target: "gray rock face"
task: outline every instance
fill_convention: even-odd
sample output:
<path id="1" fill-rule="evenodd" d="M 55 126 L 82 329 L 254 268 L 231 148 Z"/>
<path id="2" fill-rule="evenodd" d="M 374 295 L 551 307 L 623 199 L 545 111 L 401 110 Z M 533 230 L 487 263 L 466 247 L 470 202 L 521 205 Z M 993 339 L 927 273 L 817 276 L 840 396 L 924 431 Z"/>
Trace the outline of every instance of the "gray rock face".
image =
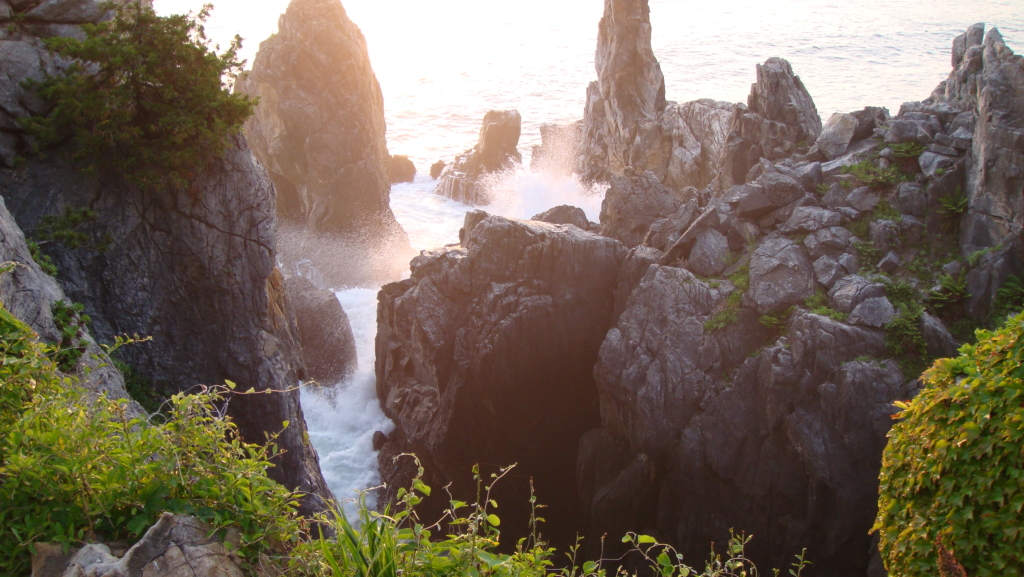
<path id="1" fill-rule="evenodd" d="M 288 299 L 295 311 L 299 341 L 305 370 L 304 378 L 318 383 L 323 386 L 331 387 L 350 377 L 358 369 L 355 340 L 349 320 L 333 291 L 319 289 L 303 276 L 293 276 L 284 281 Z"/>
<path id="2" fill-rule="evenodd" d="M 255 114 L 245 128 L 255 156 L 266 166 L 277 189 L 279 215 L 281 219 L 281 257 L 287 267 L 301 259 L 311 259 L 332 286 L 398 279 L 406 257 L 412 255 L 407 239 L 389 208 L 390 178 L 382 95 L 370 63 L 363 34 L 349 19 L 339 0 L 293 0 L 279 22 L 279 32 L 261 44 L 251 71 L 238 80 L 238 91 L 261 98 Z"/>
<path id="3" fill-rule="evenodd" d="M 91 206 L 98 218 L 82 230 L 94 238 L 106 235 L 115 240 L 103 253 L 89 248 L 47 247 L 58 267 L 69 301 L 82 302 L 93 321 L 92 333 L 101 342 L 111 342 L 118 334 L 152 336 L 150 343 L 122 349 L 126 361 L 138 374 L 165 392 L 178 392 L 200 383 L 215 385 L 231 379 L 242 390 L 279 391 L 273 394 L 234 398 L 228 409 L 246 440 L 264 443 L 266 431 L 279 432 L 283 420 L 291 423 L 277 441 L 285 451 L 269 474 L 286 486 L 308 492 L 307 511 L 322 509 L 321 497 L 331 497 L 321 475 L 315 450 L 304 442 L 305 425 L 295 386 L 303 369 L 293 311 L 285 295 L 283 279 L 274 266 L 276 211 L 273 183 L 239 136 L 223 157 L 193 181 L 193 194 L 167 190 L 141 190 L 110 180 L 103 183 L 87 178 L 64 163 L 59 149 L 43 159 L 33 159 L 20 171 L 0 171 L 0 190 L 12 214 L 25 227 L 35 227 L 45 215 L 60 214 L 65 207 Z"/>
<path id="4" fill-rule="evenodd" d="M 836 227 L 842 222 L 842 218 L 839 213 L 826 209 L 810 206 L 802 206 L 795 209 L 792 215 L 786 223 L 780 230 L 785 234 L 798 233 L 807 233 L 816 232 L 822 229 Z"/>
<path id="5" fill-rule="evenodd" d="M 577 165 L 577 172 L 584 180 L 608 182 L 613 176 L 624 174 L 626 166 L 639 171 L 653 170 L 659 180 L 664 179 L 668 156 L 662 142 L 664 133 L 658 117 L 666 106 L 664 77 L 651 48 L 651 27 L 648 0 L 605 0 L 604 14 L 599 24 L 595 64 L 598 80 L 588 86 L 584 122 L 581 155 Z"/>
<path id="6" fill-rule="evenodd" d="M 553 224 L 570 224 L 582 230 L 590 230 L 590 223 L 586 216 L 585 212 L 580 208 L 567 205 L 562 205 L 533 216 L 530 220 L 546 222 Z"/>
<path id="7" fill-rule="evenodd" d="M 698 235 L 687 262 L 687 267 L 696 274 L 706 277 L 714 277 L 723 273 L 726 268 L 730 253 L 728 239 L 715 229 L 711 228 Z"/>
<path id="8" fill-rule="evenodd" d="M 852 325 L 858 325 L 878 328 L 882 328 L 894 318 L 896 313 L 895 309 L 886 297 L 876 297 L 866 299 L 856 306 L 851 313 L 847 322 Z"/>
<path id="9" fill-rule="evenodd" d="M 851 114 L 835 113 L 830 118 L 823 128 L 815 144 L 821 154 L 830 160 L 834 159 L 843 155 L 852 141 L 857 131 L 859 123 L 857 118 Z"/>
<path id="10" fill-rule="evenodd" d="M 757 321 L 759 314 L 742 308 L 736 324 L 709 334 L 702 326 L 722 302 L 722 295 L 681 268 L 651 266 L 628 300 L 628 305 L 603 344 L 595 373 L 601 402 L 602 428 L 587 434 L 581 441 L 578 468 L 581 495 L 594 538 L 629 526 L 642 528 L 678 545 L 686 558 L 703 560 L 707 543 L 727 538 L 730 527 L 765 537 L 753 541 L 747 554 L 763 567 L 785 567 L 791 553 L 806 547 L 815 552 L 819 570 L 838 575 L 862 575 L 867 567 L 873 511 L 863 505 L 875 501 L 878 465 L 891 421 L 892 401 L 907 397 L 902 377 L 894 364 L 850 363 L 856 356 L 884 354 L 884 336 L 880 331 L 852 327 L 820 316 L 798 311 L 786 326 L 787 336 L 778 340 Z"/>
<path id="11" fill-rule="evenodd" d="M 669 102 L 661 116 L 661 122 L 666 140 L 665 145 L 669 155 L 664 181 L 668 186 L 678 189 L 690 186 L 702 189 L 713 182 L 717 175 L 737 108 L 735 104 L 704 99 L 680 104 Z"/>
<path id="12" fill-rule="evenodd" d="M 521 116 L 517 110 L 501 111 L 491 110 L 485 115 L 477 144 L 474 148 L 457 157 L 454 162 L 446 167 L 441 174 L 436 190 L 437 194 L 468 204 L 483 205 L 488 204 L 490 200 L 482 179 L 486 175 L 510 167 L 514 163 L 521 163 L 522 159 L 517 147 L 521 132 Z"/>
<path id="13" fill-rule="evenodd" d="M 795 243 L 789 239 L 781 237 L 774 237 L 766 240 L 755 250 L 750 262 L 750 289 L 744 298 L 762 315 L 780 311 L 788 306 L 800 304 L 814 293 L 815 281 L 814 269 L 806 248 Z"/>
<path id="14" fill-rule="evenodd" d="M 68 301 L 54 278 L 42 271 L 32 258 L 23 233 L 0 197 L 0 262 L 15 264 L 14 270 L 0 275 L 0 302 L 13 316 L 26 324 L 45 342 L 56 343 L 61 341 L 62 336 L 53 319 L 52 308 L 57 301 Z M 81 344 L 86 348 L 73 375 L 79 378 L 81 386 L 91 393 L 104 395 L 112 399 L 130 399 L 124 387 L 124 379 L 103 350 L 96 344 L 88 330 L 83 329 L 84 333 Z M 146 413 L 136 403 L 130 402 L 127 407 L 130 418 L 142 416 Z"/>
<path id="15" fill-rule="evenodd" d="M 397 427 L 380 455 L 381 473 L 391 497 L 396 489 L 408 485 L 407 471 L 389 458 L 401 452 L 415 452 L 442 486 L 451 481 L 457 497 L 473 490 L 469 469 L 475 463 L 519 464 L 515 480 L 504 490 L 525 491 L 524 480 L 533 476 L 539 499 L 551 506 L 548 532 L 569 538 L 573 533 L 572 519 L 578 518 L 574 462 L 580 436 L 599 423 L 592 371 L 600 345 L 613 320 L 614 293 L 626 251 L 622 243 L 568 226 L 490 216 L 466 228 L 464 247 L 427 251 L 412 261 L 412 278 L 385 286 L 379 295 L 376 369 L 378 398 Z M 511 527 L 524 527 L 528 511 L 515 508 L 526 504 L 522 499 L 494 497 L 502 504 L 503 518 Z"/>
<path id="16" fill-rule="evenodd" d="M 674 213 L 682 206 L 684 200 L 681 195 L 664 186 L 653 172 L 637 173 L 627 170 L 627 175 L 613 178 L 601 206 L 601 235 L 617 239 L 628 247 L 634 247 L 642 243 L 653 223 Z"/>
<path id="17" fill-rule="evenodd" d="M 960 345 L 956 340 L 949 332 L 941 320 L 934 316 L 925 312 L 921 318 L 921 331 L 926 343 L 927 349 L 929 356 L 936 358 L 948 358 L 956 356 Z"/>
<path id="18" fill-rule="evenodd" d="M 193 518 L 164 513 L 142 538 L 119 559 L 111 554 L 110 548 L 103 544 L 89 544 L 78 551 L 71 559 L 63 573 L 54 574 L 63 577 L 89 577 L 100 575 L 107 577 L 243 577 L 240 561 L 234 554 L 230 553 L 216 537 L 209 536 L 213 528 Z"/>
<path id="19" fill-rule="evenodd" d="M 852 313 L 856 307 L 868 299 L 885 297 L 885 286 L 880 283 L 873 283 L 861 276 L 851 275 L 839 280 L 829 292 L 830 306 L 839 312 Z"/>

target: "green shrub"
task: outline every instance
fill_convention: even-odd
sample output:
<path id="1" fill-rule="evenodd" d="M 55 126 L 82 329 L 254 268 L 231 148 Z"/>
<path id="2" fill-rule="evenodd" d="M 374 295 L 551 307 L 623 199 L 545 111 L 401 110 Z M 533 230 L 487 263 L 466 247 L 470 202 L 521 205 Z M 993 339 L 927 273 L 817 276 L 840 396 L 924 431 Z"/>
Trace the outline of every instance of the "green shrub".
<path id="1" fill-rule="evenodd" d="M 220 416 L 216 408 L 228 389 L 209 389 L 199 395 L 177 395 L 172 399 L 163 425 L 127 417 L 125 402 L 99 397 L 89 401 L 72 378 L 62 375 L 53 359 L 53 348 L 38 342 L 31 330 L 0 307 L 0 517 L 0 575 L 27 575 L 32 542 L 51 542 L 69 546 L 93 538 L 132 540 L 142 535 L 163 511 L 192 515 L 219 528 L 235 526 L 242 532 L 242 557 L 250 560 L 273 547 L 298 541 L 302 527 L 295 514 L 296 496 L 267 477 L 266 469 L 276 449 L 241 443 L 234 425 Z"/>
<path id="2" fill-rule="evenodd" d="M 885 283 L 886 287 L 886 297 L 894 306 L 897 312 L 896 316 L 885 326 L 887 351 L 889 355 L 897 361 L 906 379 L 914 378 L 926 368 L 929 361 L 926 343 L 920 328 L 922 316 L 924 312 L 919 291 L 901 279 L 891 280 L 887 279 Z"/>
<path id="3" fill-rule="evenodd" d="M 874 188 L 880 188 L 894 185 L 907 179 L 896 167 L 892 167 L 885 169 L 881 169 L 870 160 L 865 160 L 857 164 L 841 167 L 841 173 L 852 175 L 865 185 Z"/>
<path id="4" fill-rule="evenodd" d="M 938 360 L 924 375 L 925 389 L 901 413 L 884 454 L 880 483 L 879 513 L 875 525 L 881 539 L 881 548 L 889 573 L 906 577 L 923 577 L 937 574 L 936 541 L 953 554 L 971 577 L 1014 577 L 1024 574 L 1024 405 L 1024 315 L 1018 315 L 996 332 L 978 331 L 978 344 L 962 347 L 958 358 Z"/>
<path id="5" fill-rule="evenodd" d="M 925 146 L 915 142 L 890 144 L 889 147 L 897 158 L 918 158 L 925 150 Z"/>
<path id="6" fill-rule="evenodd" d="M 714 315 L 704 322 L 704 330 L 707 332 L 713 332 L 734 324 L 738 321 L 738 315 L 743 294 L 738 288 L 727 297 L 721 309 Z"/>
<path id="7" fill-rule="evenodd" d="M 946 274 L 942 274 L 939 279 L 940 284 L 937 288 L 930 291 L 928 295 L 928 300 L 929 306 L 939 312 L 946 311 L 961 304 L 966 299 L 970 296 L 967 292 L 967 285 L 965 276 L 962 274 L 957 277 L 953 277 Z"/>
<path id="8" fill-rule="evenodd" d="M 1001 323 L 1008 315 L 1017 313 L 1024 309 L 1024 280 L 1017 276 L 1011 275 L 1006 280 L 1000 289 L 996 292 L 996 296 L 993 305 L 993 311 L 992 316 L 994 321 Z"/>
<path id="9" fill-rule="evenodd" d="M 959 185 L 953 193 L 943 196 L 940 200 L 941 207 L 939 209 L 939 213 L 949 218 L 953 218 L 958 217 L 967 211 L 969 207 L 969 202 L 967 197 Z"/>
<path id="10" fill-rule="evenodd" d="M 80 303 L 69 304 L 63 301 L 55 301 L 51 308 L 54 322 L 61 335 L 61 340 L 53 349 L 53 357 L 59 369 L 65 373 L 69 373 L 75 370 L 86 348 L 81 340 L 84 335 L 84 330 L 92 319 L 87 315 L 83 314 L 84 306 Z"/>
<path id="11" fill-rule="evenodd" d="M 209 5 L 195 15 L 158 16 L 135 1 L 119 8 L 109 2 L 105 6 L 116 11 L 116 16 L 109 22 L 82 25 L 86 38 L 55 37 L 46 40 L 47 48 L 77 62 L 64 74 L 30 85 L 55 105 L 47 116 L 28 119 L 22 124 L 46 146 L 71 139 L 75 146 L 72 157 L 90 172 L 106 171 L 123 174 L 141 186 L 186 186 L 193 177 L 224 153 L 229 137 L 238 133 L 255 106 L 249 97 L 230 93 L 227 82 L 240 71 L 243 63 L 237 60 L 238 37 L 222 55 L 209 47 L 202 25 L 209 13 Z"/>
<path id="12" fill-rule="evenodd" d="M 38 243 L 27 239 L 27 245 L 31 256 L 44 273 L 56 277 L 59 271 L 49 255 L 43 253 Z"/>
<path id="13" fill-rule="evenodd" d="M 804 304 L 809 311 L 814 314 L 828 317 L 839 322 L 844 322 L 848 319 L 848 314 L 835 310 L 829 307 L 827 297 L 823 292 L 819 291 L 804 300 Z"/>
<path id="14" fill-rule="evenodd" d="M 879 201 L 874 210 L 872 216 L 872 220 L 890 220 L 897 223 L 902 222 L 902 215 L 888 200 L 883 198 Z"/>

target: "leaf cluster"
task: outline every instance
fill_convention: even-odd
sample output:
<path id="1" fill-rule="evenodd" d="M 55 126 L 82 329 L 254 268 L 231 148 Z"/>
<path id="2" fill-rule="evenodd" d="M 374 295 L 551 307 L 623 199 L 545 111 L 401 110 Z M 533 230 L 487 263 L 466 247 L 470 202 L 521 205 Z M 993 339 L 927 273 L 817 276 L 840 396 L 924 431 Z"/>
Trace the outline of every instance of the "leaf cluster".
<path id="1" fill-rule="evenodd" d="M 62 374 L 53 358 L 53 347 L 38 342 L 33 332 L 4 309 L 0 310 L 0 504 L 0 575 L 27 575 L 32 542 L 53 542 L 69 547 L 93 539 L 132 541 L 142 535 L 164 511 L 191 515 L 218 528 L 236 526 L 242 534 L 240 554 L 250 561 L 274 545 L 298 540 L 302 527 L 295 514 L 296 496 L 267 477 L 266 470 L 276 449 L 242 443 L 233 424 L 216 410 L 227 389 L 208 389 L 197 395 L 178 395 L 171 399 L 163 425 L 129 417 L 125 401 L 85 395 L 73 378 Z"/>
<path id="2" fill-rule="evenodd" d="M 938 360 L 924 375 L 925 390 L 908 405 L 904 404 L 884 454 L 880 483 L 879 513 L 874 527 L 880 536 L 881 549 L 889 573 L 909 577 L 935 576 L 939 558 L 936 541 L 951 553 L 969 575 L 980 577 L 1012 577 L 1024 574 L 1024 370 L 1024 313 L 1011 319 L 998 332 L 977 331 L 978 343 L 962 347 L 958 358 Z"/>
<path id="3" fill-rule="evenodd" d="M 230 81 L 241 71 L 243 63 L 236 57 L 242 41 L 237 37 L 223 54 L 208 43 L 203 25 L 212 7 L 208 5 L 196 15 L 159 16 L 136 0 L 121 6 L 108 2 L 104 7 L 115 12 L 114 18 L 103 23 L 82 25 L 86 38 L 56 37 L 45 40 L 47 48 L 74 62 L 64 73 L 29 85 L 54 105 L 49 115 L 26 119 L 22 124 L 44 147 L 70 140 L 73 144 L 72 159 L 91 173 L 107 172 L 121 174 L 143 187 L 169 186 L 184 187 L 210 163 L 222 156 L 231 137 L 239 132 L 255 106 L 249 97 L 230 93 Z"/>
<path id="4" fill-rule="evenodd" d="M 916 142 L 906 142 L 889 145 L 889 147 L 893 152 L 895 157 L 900 158 L 918 158 L 925 150 L 925 146 Z"/>
<path id="5" fill-rule="evenodd" d="M 850 174 L 857 178 L 857 180 L 872 188 L 880 188 L 892 186 L 906 180 L 906 176 L 896 167 L 890 167 L 885 169 L 879 168 L 872 160 L 865 160 L 859 163 L 842 167 L 841 174 Z"/>
<path id="6" fill-rule="evenodd" d="M 940 204 L 939 213 L 948 218 L 953 218 L 958 217 L 966 212 L 969 207 L 969 200 L 959 185 L 953 193 L 945 195 L 940 199 Z"/>
<path id="7" fill-rule="evenodd" d="M 903 374 L 909 378 L 919 375 L 926 367 L 929 361 L 926 343 L 921 330 L 921 321 L 924 311 L 918 290 L 901 280 L 886 280 L 886 296 L 896 309 L 896 316 L 884 327 L 886 335 L 886 346 L 888 354 L 897 361 Z"/>

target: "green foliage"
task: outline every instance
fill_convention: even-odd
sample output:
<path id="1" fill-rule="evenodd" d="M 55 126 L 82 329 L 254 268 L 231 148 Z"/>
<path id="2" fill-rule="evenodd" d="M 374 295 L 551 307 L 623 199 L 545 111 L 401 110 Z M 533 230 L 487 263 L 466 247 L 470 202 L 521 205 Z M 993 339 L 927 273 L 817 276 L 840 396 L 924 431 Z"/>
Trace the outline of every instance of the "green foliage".
<path id="1" fill-rule="evenodd" d="M 1007 315 L 1019 313 L 1024 307 L 1024 280 L 1017 276 L 1012 275 L 1008 277 L 1000 289 L 996 292 L 996 297 L 993 303 L 993 319 L 1001 323 Z"/>
<path id="2" fill-rule="evenodd" d="M 897 158 L 918 158 L 925 150 L 925 146 L 916 142 L 890 144 L 889 147 Z"/>
<path id="3" fill-rule="evenodd" d="M 80 303 L 69 304 L 63 301 L 55 301 L 51 308 L 54 322 L 61 335 L 61 340 L 56 346 L 53 353 L 58 368 L 65 373 L 69 373 L 75 370 L 86 348 L 85 344 L 81 342 L 86 326 L 92 321 L 88 315 L 83 314 L 84 306 Z"/>
<path id="4" fill-rule="evenodd" d="M 870 241 L 854 241 L 853 248 L 857 251 L 859 264 L 866 269 L 873 270 L 879 262 L 882 256 L 882 251 Z"/>
<path id="5" fill-rule="evenodd" d="M 34 233 L 35 237 L 42 241 L 60 243 L 72 249 L 83 247 L 95 248 L 90 236 L 81 230 L 83 225 L 96 221 L 98 215 L 90 208 L 75 209 L 66 206 L 62 215 L 50 215 L 42 218 L 38 227 Z"/>
<path id="6" fill-rule="evenodd" d="M 704 323 L 704 330 L 707 332 L 713 332 L 734 324 L 738 321 L 738 315 L 743 294 L 743 292 L 738 288 L 727 297 L 721 309 Z"/>
<path id="7" fill-rule="evenodd" d="M 953 193 L 943 196 L 940 200 L 941 207 L 938 210 L 941 215 L 951 218 L 955 218 L 965 213 L 969 207 L 969 202 L 967 197 L 959 185 Z"/>
<path id="8" fill-rule="evenodd" d="M 880 188 L 894 185 L 905 180 L 905 176 L 896 167 L 892 167 L 885 169 L 879 168 L 875 163 L 870 160 L 865 160 L 859 163 L 842 167 L 840 171 L 844 174 L 851 174 L 865 185 L 874 188 Z"/>
<path id="9" fill-rule="evenodd" d="M 21 123 L 46 146 L 71 139 L 75 146 L 73 158 L 91 173 L 106 171 L 125 175 L 140 186 L 184 186 L 211 162 L 222 156 L 230 137 L 238 133 L 255 106 L 247 96 L 231 94 L 228 84 L 244 65 L 236 58 L 241 39 L 237 37 L 222 55 L 208 45 L 203 25 L 212 7 L 206 6 L 196 15 L 158 16 L 136 0 L 120 8 L 109 2 L 103 6 L 117 12 L 112 21 L 82 26 L 87 38 L 56 37 L 45 40 L 47 48 L 77 62 L 63 75 L 29 84 L 55 105 L 51 113 L 44 117 L 34 117 Z"/>
<path id="10" fill-rule="evenodd" d="M 747 262 L 734 273 L 728 277 L 728 280 L 734 284 L 739 292 L 743 293 L 748 290 L 750 285 L 749 276 L 750 269 L 749 262 Z"/>
<path id="11" fill-rule="evenodd" d="M 889 573 L 906 577 L 923 577 L 937 574 L 937 542 L 951 552 L 971 577 L 1018 577 L 1024 574 L 1024 396 L 1024 315 L 1018 315 L 996 332 L 978 331 L 978 344 L 962 347 L 958 358 L 938 360 L 924 375 L 925 390 L 908 405 L 902 405 L 901 419 L 894 427 L 884 454 L 880 485 L 879 511 L 875 526 L 881 538 L 881 548 Z"/>
<path id="12" fill-rule="evenodd" d="M 31 240 L 27 240 L 27 245 L 33 259 L 42 270 L 49 275 L 55 277 L 59 273 L 58 269 L 49 256 L 42 252 L 39 244 Z"/>
<path id="13" fill-rule="evenodd" d="M 68 546 L 101 536 L 105 540 L 133 539 L 142 535 L 163 511 L 192 515 L 219 528 L 234 526 L 242 532 L 242 558 L 252 560 L 273 546 L 297 542 L 303 527 L 295 515 L 296 496 L 268 478 L 265 471 L 276 449 L 241 443 L 234 425 L 220 416 L 216 408 L 227 392 L 225 388 L 208 389 L 197 395 L 176 395 L 170 402 L 165 424 L 157 425 L 127 416 L 126 402 L 83 394 L 72 377 L 62 375 L 53 359 L 53 348 L 38 342 L 31 330 L 0 307 L 0 485 L 0 575 L 27 575 L 32 542 L 53 542 Z"/>
<path id="14" fill-rule="evenodd" d="M 926 345 L 920 326 L 923 309 L 920 304 L 914 303 L 897 305 L 897 315 L 885 326 L 887 351 L 890 356 L 896 359 L 905 377 L 912 378 L 920 374 L 927 365 L 928 358 Z"/>
<path id="15" fill-rule="evenodd" d="M 113 364 L 123 376 L 126 391 L 132 399 L 139 403 L 150 415 L 159 414 L 164 407 L 166 400 L 154 390 L 153 385 L 139 374 L 128 364 L 122 361 L 114 359 Z"/>
<path id="16" fill-rule="evenodd" d="M 816 187 L 816 192 L 821 196 L 823 196 L 829 191 L 830 187 L 828 184 L 822 183 Z"/>
<path id="17" fill-rule="evenodd" d="M 827 317 L 840 322 L 845 322 L 849 315 L 833 309 L 828 306 L 827 297 L 824 293 L 819 291 L 807 298 L 804 303 L 807 308 L 811 313 Z"/>
<path id="18" fill-rule="evenodd" d="M 872 220 L 890 220 L 897 223 L 902 222 L 902 215 L 888 200 L 883 198 L 879 201 L 874 210 L 872 216 Z"/>
<path id="19" fill-rule="evenodd" d="M 998 245 L 974 251 L 967 256 L 967 263 L 970 268 L 976 267 L 982 260 L 986 256 L 1002 249 L 1002 245 Z"/>
<path id="20" fill-rule="evenodd" d="M 774 315 L 770 314 L 766 314 L 759 319 L 760 324 L 770 330 L 775 331 L 784 326 L 791 315 L 795 307 L 790 307 L 785 310 Z"/>
<path id="21" fill-rule="evenodd" d="M 860 239 L 867 239 L 870 234 L 870 218 L 862 217 L 848 224 L 847 228 L 852 234 Z"/>
<path id="22" fill-rule="evenodd" d="M 745 549 L 753 537 L 730 531 L 730 538 L 726 548 L 725 557 L 715 551 L 713 546 L 704 570 L 700 571 L 683 563 L 683 556 L 672 547 L 658 542 L 654 537 L 630 532 L 621 541 L 632 545 L 632 550 L 638 553 L 650 570 L 649 574 L 664 577 L 726 577 L 755 576 L 759 574 L 757 568 L 745 555 Z M 802 573 L 811 563 L 806 559 L 807 552 L 805 548 L 795 559 L 788 572 L 789 577 L 801 577 Z"/>
<path id="23" fill-rule="evenodd" d="M 940 285 L 928 293 L 928 305 L 938 312 L 947 311 L 959 305 L 970 296 L 967 292 L 966 277 L 962 274 L 956 277 L 946 274 L 942 274 L 939 279 Z"/>

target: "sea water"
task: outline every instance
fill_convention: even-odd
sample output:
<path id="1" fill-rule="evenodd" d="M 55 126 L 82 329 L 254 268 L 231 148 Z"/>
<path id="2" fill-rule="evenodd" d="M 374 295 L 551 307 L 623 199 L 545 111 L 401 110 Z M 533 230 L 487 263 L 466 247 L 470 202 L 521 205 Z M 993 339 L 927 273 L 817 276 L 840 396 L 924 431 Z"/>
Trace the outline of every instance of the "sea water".
<path id="1" fill-rule="evenodd" d="M 409 155 L 421 173 L 413 183 L 394 185 L 390 205 L 418 251 L 458 242 L 458 230 L 469 207 L 432 194 L 436 182 L 423 174 L 436 159 L 447 161 L 474 145 L 486 110 L 516 108 L 523 114 L 523 137 L 519 146 L 528 165 L 532 145 L 539 144 L 540 124 L 572 122 L 582 117 L 587 84 L 595 79 L 594 52 L 603 0 L 519 0 L 513 3 L 484 0 L 342 0 L 351 18 L 362 28 L 384 97 L 390 153 Z M 924 99 L 949 72 L 951 40 L 976 21 L 998 26 L 1012 49 L 1019 53 L 1024 46 L 1024 8 L 1019 0 L 824 0 L 651 0 L 652 44 L 665 76 L 667 97 L 680 102 L 704 97 L 733 102 L 745 101 L 755 77 L 755 65 L 775 55 L 788 59 L 811 93 L 823 118 L 871 105 L 887 107 L 895 114 L 903 101 Z M 330 396 L 306 389 L 301 396 L 307 422 L 327 482 L 338 497 L 348 499 L 379 482 L 371 439 L 374 432 L 393 429 L 376 399 L 373 367 L 377 287 L 341 287 L 336 295 L 349 316 L 357 340 L 358 372 L 349 382 L 337 383 Z M 543 176 L 519 168 L 494 180 L 495 203 L 484 210 L 523 219 L 563 203 L 581 207 L 597 222 L 603 191 L 587 189 L 571 178 Z M 218 0 L 206 32 L 224 47 L 236 33 L 246 38 L 241 55 L 251 62 L 261 41 L 273 33 L 289 0 Z M 205 0 L 155 0 L 156 9 L 163 14 L 199 9 Z"/>

